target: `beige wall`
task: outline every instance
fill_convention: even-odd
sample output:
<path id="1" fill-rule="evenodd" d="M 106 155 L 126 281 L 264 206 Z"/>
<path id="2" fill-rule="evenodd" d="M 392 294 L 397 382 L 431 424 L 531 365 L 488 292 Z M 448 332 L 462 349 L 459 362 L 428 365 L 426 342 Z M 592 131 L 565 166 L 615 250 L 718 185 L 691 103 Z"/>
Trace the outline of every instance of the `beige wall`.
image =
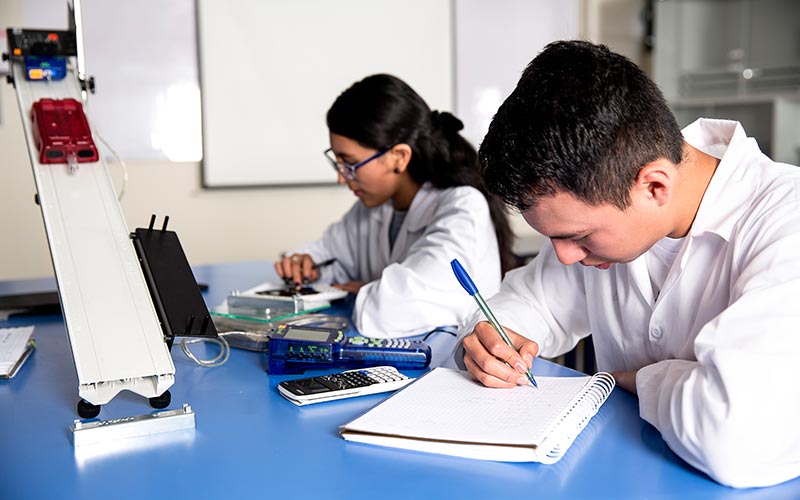
<path id="1" fill-rule="evenodd" d="M 640 16 L 646 0 L 584 0 L 582 7 L 583 32 L 586 39 L 605 44 L 611 49 L 626 56 L 639 65 L 646 73 L 651 74 L 651 54 L 645 50 L 642 40 L 644 29 Z"/>

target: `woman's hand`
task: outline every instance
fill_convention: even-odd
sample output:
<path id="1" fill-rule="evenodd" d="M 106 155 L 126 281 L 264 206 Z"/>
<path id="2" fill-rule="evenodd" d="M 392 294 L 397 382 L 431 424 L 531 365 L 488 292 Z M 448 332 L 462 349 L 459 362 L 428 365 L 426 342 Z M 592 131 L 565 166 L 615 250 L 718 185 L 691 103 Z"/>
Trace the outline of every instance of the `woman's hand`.
<path id="1" fill-rule="evenodd" d="M 319 277 L 319 272 L 312 258 L 309 254 L 294 254 L 285 256 L 280 260 L 275 262 L 274 267 L 277 274 L 288 284 L 292 283 L 298 288 L 305 284 L 316 281 Z"/>
<path id="2" fill-rule="evenodd" d="M 531 367 L 534 358 L 538 353 L 538 344 L 518 334 L 512 330 L 504 327 L 505 331 L 514 345 L 514 349 L 507 345 L 500 335 L 489 323 L 484 321 L 477 324 L 471 334 L 464 338 L 463 342 L 464 350 L 464 362 L 470 374 L 477 380 L 487 387 L 509 388 L 518 385 L 528 385 L 529 381 L 525 374 Z"/>

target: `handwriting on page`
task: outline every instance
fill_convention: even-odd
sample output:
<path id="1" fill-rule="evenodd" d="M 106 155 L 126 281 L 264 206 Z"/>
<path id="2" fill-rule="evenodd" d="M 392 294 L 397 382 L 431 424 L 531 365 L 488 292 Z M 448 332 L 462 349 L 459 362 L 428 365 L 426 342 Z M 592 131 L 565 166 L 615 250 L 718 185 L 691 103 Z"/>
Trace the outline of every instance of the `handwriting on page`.
<path id="1" fill-rule="evenodd" d="M 348 426 L 368 431 L 374 425 L 389 434 L 450 441 L 496 443 L 500 444 L 526 442 L 532 445 L 540 443 L 548 429 L 586 383 L 590 377 L 541 377 L 538 390 L 529 386 L 510 389 L 495 389 L 487 388 L 474 381 L 464 372 L 436 370 L 413 384 L 408 390 L 402 391 Z"/>

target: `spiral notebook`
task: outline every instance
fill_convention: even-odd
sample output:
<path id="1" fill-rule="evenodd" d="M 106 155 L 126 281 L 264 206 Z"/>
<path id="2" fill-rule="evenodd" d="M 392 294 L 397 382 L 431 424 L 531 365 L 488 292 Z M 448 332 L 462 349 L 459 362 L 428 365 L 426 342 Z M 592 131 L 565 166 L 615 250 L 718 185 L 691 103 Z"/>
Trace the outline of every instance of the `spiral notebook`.
<path id="1" fill-rule="evenodd" d="M 555 463 L 563 456 L 576 437 L 597 412 L 613 390 L 615 383 L 611 374 L 601 372 L 593 376 L 569 377 L 537 377 L 538 388 L 519 386 L 512 389 L 494 389 L 485 387 L 472 380 L 467 372 L 443 368 L 436 368 L 354 420 L 340 427 L 340 433 L 345 440 L 476 459 L 499 461 Z"/>
<path id="2" fill-rule="evenodd" d="M 33 325 L 24 327 L 0 328 L 0 378 L 11 378 L 15 376 L 21 367 L 30 355 L 34 347 L 33 335 L 34 329 Z"/>

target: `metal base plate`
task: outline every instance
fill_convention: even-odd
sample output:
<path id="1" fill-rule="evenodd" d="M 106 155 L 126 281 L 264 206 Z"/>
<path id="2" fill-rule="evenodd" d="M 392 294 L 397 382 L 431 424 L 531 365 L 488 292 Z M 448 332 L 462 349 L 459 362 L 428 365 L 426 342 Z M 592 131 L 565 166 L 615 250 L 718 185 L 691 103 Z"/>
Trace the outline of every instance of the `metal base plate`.
<path id="1" fill-rule="evenodd" d="M 195 428 L 195 414 L 188 404 L 184 404 L 181 409 L 167 410 L 142 415 L 106 420 L 84 422 L 76 419 L 70 428 L 73 438 L 73 443 L 75 447 L 108 442 L 123 439 L 143 436 L 179 430 Z"/>

